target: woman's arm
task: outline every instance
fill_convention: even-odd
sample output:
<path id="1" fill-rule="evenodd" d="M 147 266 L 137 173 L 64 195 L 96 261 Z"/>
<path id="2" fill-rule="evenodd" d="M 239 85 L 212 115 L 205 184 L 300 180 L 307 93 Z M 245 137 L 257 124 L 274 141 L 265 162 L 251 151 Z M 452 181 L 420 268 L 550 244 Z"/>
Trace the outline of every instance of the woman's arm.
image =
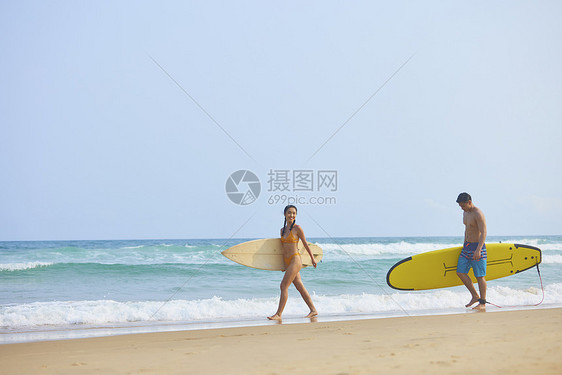
<path id="1" fill-rule="evenodd" d="M 305 237 L 304 232 L 300 226 L 296 225 L 295 227 L 297 235 L 302 242 L 311 259 L 312 264 L 316 269 L 317 265 L 317 264 L 312 253 L 312 252 L 309 247 Z"/>

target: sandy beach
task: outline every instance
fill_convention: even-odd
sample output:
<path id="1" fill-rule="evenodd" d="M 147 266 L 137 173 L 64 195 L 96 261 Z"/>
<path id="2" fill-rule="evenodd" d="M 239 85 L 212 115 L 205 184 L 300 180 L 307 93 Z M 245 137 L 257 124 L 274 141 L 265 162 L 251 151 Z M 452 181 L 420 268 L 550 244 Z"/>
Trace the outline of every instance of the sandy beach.
<path id="1" fill-rule="evenodd" d="M 259 374 L 373 374 L 379 373 L 408 374 L 466 374 L 473 373 L 562 374 L 562 308 L 544 309 L 427 316 L 297 324 L 283 324 L 264 326 L 126 335 L 109 337 L 0 345 L 3 374 Z"/>

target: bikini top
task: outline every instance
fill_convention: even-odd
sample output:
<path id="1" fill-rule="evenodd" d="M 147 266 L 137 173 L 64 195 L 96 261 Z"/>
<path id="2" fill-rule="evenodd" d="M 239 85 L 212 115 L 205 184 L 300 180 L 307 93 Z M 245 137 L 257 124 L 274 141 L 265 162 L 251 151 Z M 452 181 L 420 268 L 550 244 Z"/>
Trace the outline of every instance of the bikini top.
<path id="1" fill-rule="evenodd" d="M 290 231 L 288 236 L 287 237 L 281 236 L 281 242 L 284 243 L 297 243 L 299 240 L 299 238 L 295 236 L 293 236 L 292 231 Z"/>

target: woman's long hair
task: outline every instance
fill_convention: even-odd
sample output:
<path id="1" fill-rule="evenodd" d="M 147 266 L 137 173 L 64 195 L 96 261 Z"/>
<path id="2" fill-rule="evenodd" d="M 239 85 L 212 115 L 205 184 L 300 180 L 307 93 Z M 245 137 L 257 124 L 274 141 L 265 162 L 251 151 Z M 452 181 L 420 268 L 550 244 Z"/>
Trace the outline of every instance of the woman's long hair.
<path id="1" fill-rule="evenodd" d="M 296 206 L 292 205 L 287 205 L 284 209 L 284 216 L 285 216 L 283 229 L 282 236 L 282 238 L 285 234 L 286 224 L 286 213 L 290 208 L 294 208 L 296 212 L 297 210 Z M 289 234 L 291 232 L 295 224 L 296 220 L 295 218 L 289 230 Z"/>

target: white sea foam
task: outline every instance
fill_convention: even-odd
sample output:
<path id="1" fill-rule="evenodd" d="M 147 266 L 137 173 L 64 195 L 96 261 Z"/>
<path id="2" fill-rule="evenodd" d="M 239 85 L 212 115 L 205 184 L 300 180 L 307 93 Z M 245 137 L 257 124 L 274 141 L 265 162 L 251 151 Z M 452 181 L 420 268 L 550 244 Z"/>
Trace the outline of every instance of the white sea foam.
<path id="1" fill-rule="evenodd" d="M 46 267 L 54 264 L 55 263 L 45 262 L 26 262 L 22 263 L 14 263 L 0 264 L 0 272 L 3 271 L 17 271 L 37 268 L 44 267 Z"/>
<path id="2" fill-rule="evenodd" d="M 347 260 L 350 256 L 353 258 L 375 258 L 379 259 L 390 258 L 394 258 L 398 256 L 408 256 L 441 249 L 462 246 L 462 242 L 451 242 L 447 243 L 431 242 L 417 242 L 401 241 L 385 243 L 344 243 L 340 244 L 332 242 L 320 242 L 316 243 L 323 249 L 325 258 L 333 260 Z M 539 247 L 543 252 L 543 254 L 548 254 L 553 251 L 557 251 L 562 250 L 562 243 L 556 243 L 540 244 L 540 240 L 536 239 L 527 239 L 529 240 L 502 241 L 504 242 L 526 244 L 532 246 Z M 554 255 L 554 261 L 550 260 L 544 262 L 559 263 Z M 546 260 L 549 256 L 542 255 Z M 500 241 L 491 241 L 492 244 Z"/>
<path id="3" fill-rule="evenodd" d="M 326 256 L 331 256 L 336 259 L 343 257 L 347 258 L 350 256 L 354 257 L 357 256 L 365 258 L 370 257 L 382 258 L 386 256 L 391 257 L 398 255 L 403 256 L 412 255 L 434 250 L 462 246 L 462 243 L 416 243 L 401 241 L 400 242 L 384 243 L 356 244 L 318 243 L 322 248 Z"/>
<path id="4" fill-rule="evenodd" d="M 54 251 L 50 252 L 46 251 L 38 255 L 32 254 L 28 262 L 23 261 L 23 257 L 17 258 L 12 262 L 3 259 L 3 263 L 0 264 L 0 271 L 32 268 L 40 266 L 48 266 L 56 263 L 77 264 L 91 263 L 107 265 L 113 265 L 117 264 L 128 265 L 153 265 L 177 263 L 178 264 L 203 264 L 226 263 L 226 258 L 221 256 L 218 250 L 211 249 L 193 250 L 184 248 L 183 246 L 176 251 L 158 248 L 142 247 L 119 248 L 120 251 L 99 249 L 77 252 L 62 252 Z"/>
<path id="5" fill-rule="evenodd" d="M 545 243 L 545 240 L 538 238 L 530 238 L 526 239 L 520 239 L 513 241 L 503 241 L 506 242 L 511 242 L 520 244 L 524 244 L 532 246 L 537 247 L 544 251 L 562 251 L 562 242 L 557 242 L 549 241 Z"/>
<path id="6" fill-rule="evenodd" d="M 544 255 L 543 253 L 542 259 L 542 263 L 545 264 L 561 264 L 562 262 L 562 254 Z"/>
<path id="7" fill-rule="evenodd" d="M 108 300 L 64 302 L 38 302 L 26 304 L 0 306 L 0 324 L 1 330 L 9 331 L 50 326 L 124 324 L 132 322 L 188 322 L 242 319 L 260 319 L 273 313 L 278 303 L 278 297 L 228 300 L 217 297 L 199 300 L 174 300 L 166 303 L 150 301 L 130 302 L 120 302 Z M 461 288 L 423 292 L 397 292 L 390 294 L 328 295 L 313 295 L 313 300 L 318 310 L 324 315 L 341 315 L 409 311 L 416 312 L 455 309 L 466 304 L 468 296 L 467 291 Z M 542 298 L 542 291 L 536 288 L 514 289 L 507 287 L 495 286 L 488 289 L 488 300 L 498 305 L 520 306 L 538 304 Z M 545 290 L 545 304 L 562 304 L 562 283 L 546 285 Z M 289 299 L 284 316 L 303 316 L 307 313 L 305 304 L 297 297 Z"/>

